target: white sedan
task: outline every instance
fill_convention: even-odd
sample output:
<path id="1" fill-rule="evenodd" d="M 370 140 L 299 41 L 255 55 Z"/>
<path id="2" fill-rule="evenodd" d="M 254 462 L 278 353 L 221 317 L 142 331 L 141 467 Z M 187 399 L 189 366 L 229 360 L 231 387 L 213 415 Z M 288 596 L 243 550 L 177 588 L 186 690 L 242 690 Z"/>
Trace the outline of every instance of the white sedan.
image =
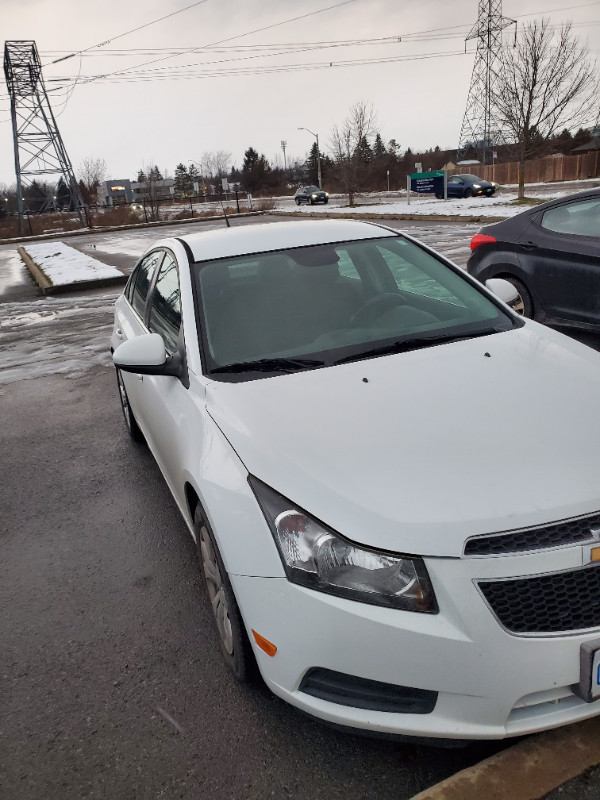
<path id="1" fill-rule="evenodd" d="M 223 229 L 160 241 L 141 258 L 116 306 L 112 344 L 123 411 L 131 436 L 146 440 L 197 543 L 224 659 L 236 678 L 244 681 L 256 666 L 271 691 L 315 717 L 353 728 L 430 738 L 502 738 L 550 728 L 600 713 L 600 354 L 536 323 L 519 317 L 493 293 L 511 299 L 504 281 L 486 288 L 415 240 L 379 225 L 348 221 L 301 221 Z"/>

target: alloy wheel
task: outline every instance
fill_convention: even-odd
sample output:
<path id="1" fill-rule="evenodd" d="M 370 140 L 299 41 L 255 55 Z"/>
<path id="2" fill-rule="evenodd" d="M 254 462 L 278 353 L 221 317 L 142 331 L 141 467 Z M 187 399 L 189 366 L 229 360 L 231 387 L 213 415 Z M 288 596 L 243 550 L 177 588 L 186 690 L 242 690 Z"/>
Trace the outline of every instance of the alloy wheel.
<path id="1" fill-rule="evenodd" d="M 228 654 L 233 654 L 234 642 L 226 593 L 217 558 L 205 525 L 200 528 L 200 548 L 202 563 L 210 601 L 220 637 Z"/>

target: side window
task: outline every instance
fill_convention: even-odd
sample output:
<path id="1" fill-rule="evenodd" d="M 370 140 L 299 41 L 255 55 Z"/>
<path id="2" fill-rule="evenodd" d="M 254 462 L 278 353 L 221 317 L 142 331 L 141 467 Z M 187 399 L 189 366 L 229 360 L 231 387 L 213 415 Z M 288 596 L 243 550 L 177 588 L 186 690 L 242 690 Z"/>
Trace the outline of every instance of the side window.
<path id="1" fill-rule="evenodd" d="M 152 296 L 148 326 L 150 331 L 162 335 L 167 353 L 171 355 L 176 351 L 181 321 L 180 291 L 179 278 L 176 263 L 173 257 L 167 253 L 161 266 Z"/>
<path id="2" fill-rule="evenodd" d="M 592 199 L 580 202 L 576 202 L 550 209 L 544 213 L 541 223 L 542 227 L 553 232 L 584 236 L 600 237 L 600 200 Z"/>
<path id="3" fill-rule="evenodd" d="M 164 254 L 162 250 L 148 254 L 137 267 L 129 298 L 134 309 L 143 321 L 145 315 L 145 307 L 149 288 L 156 268 Z"/>

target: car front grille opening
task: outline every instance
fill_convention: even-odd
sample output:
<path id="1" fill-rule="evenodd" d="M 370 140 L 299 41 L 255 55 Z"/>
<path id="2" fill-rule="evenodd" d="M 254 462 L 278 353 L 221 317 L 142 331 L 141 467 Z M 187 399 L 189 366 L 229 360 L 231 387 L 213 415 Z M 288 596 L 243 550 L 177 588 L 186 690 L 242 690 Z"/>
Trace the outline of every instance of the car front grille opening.
<path id="1" fill-rule="evenodd" d="M 600 566 L 595 565 L 579 569 L 524 578 L 478 582 L 478 586 L 488 604 L 500 622 L 508 631 L 519 634 L 552 634 L 596 628 L 600 627 Z"/>
<path id="2" fill-rule="evenodd" d="M 596 514 L 586 517 L 562 521 L 532 528 L 506 532 L 506 533 L 477 536 L 468 539 L 465 545 L 464 554 L 468 556 L 503 555 L 513 553 L 546 549 L 589 541 L 595 538 L 594 529 L 600 529 L 600 514 Z"/>
<path id="3" fill-rule="evenodd" d="M 424 714 L 431 713 L 436 705 L 438 692 L 400 686 L 366 679 L 323 668 L 311 668 L 305 675 L 298 690 L 314 697 L 341 705 L 376 711 L 399 713 Z"/>

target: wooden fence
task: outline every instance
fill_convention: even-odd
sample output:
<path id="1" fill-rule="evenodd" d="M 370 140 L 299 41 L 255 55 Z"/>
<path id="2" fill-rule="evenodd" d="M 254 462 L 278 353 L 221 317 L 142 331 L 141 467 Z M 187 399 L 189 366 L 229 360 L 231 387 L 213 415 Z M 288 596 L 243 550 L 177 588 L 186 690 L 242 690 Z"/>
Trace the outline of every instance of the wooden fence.
<path id="1" fill-rule="evenodd" d="M 525 162 L 525 184 L 579 180 L 600 177 L 600 149 L 586 154 L 555 157 L 548 157 Z M 511 162 L 492 165 L 475 165 L 467 167 L 458 167 L 452 172 L 457 173 L 464 173 L 471 170 L 485 180 L 494 181 L 500 184 L 517 184 L 519 179 L 519 166 L 517 162 Z"/>

